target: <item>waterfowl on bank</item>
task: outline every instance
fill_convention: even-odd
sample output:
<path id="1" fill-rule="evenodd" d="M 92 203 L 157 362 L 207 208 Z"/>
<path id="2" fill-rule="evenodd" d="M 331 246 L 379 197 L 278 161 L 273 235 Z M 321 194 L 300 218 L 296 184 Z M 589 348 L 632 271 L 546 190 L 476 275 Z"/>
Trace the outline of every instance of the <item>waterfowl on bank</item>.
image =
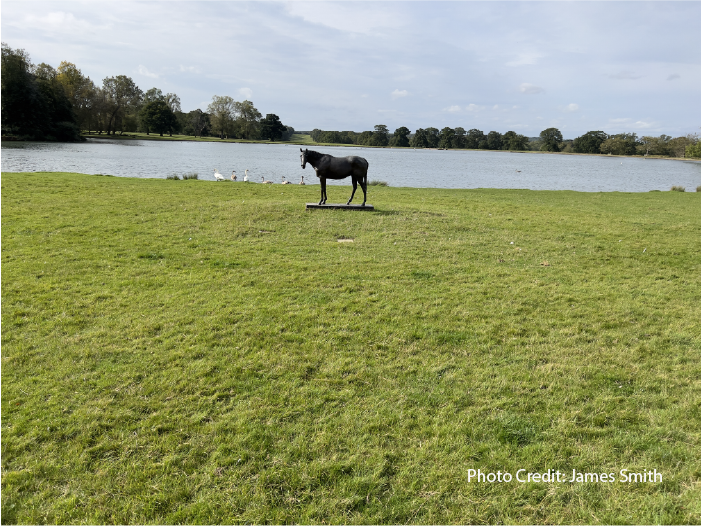
<path id="1" fill-rule="evenodd" d="M 214 176 L 217 181 L 224 181 L 225 179 L 223 175 L 218 172 L 218 169 L 215 168 L 214 171 Z"/>
<path id="2" fill-rule="evenodd" d="M 301 176 L 301 181 L 297 184 L 302 185 L 306 185 L 305 181 L 304 183 L 304 178 L 305 177 Z"/>
<path id="3" fill-rule="evenodd" d="M 249 180 L 248 173 L 248 169 L 247 170 L 246 168 L 244 177 L 243 181 L 245 182 L 248 182 Z"/>
<path id="4" fill-rule="evenodd" d="M 289 181 L 287 181 L 285 180 L 285 176 L 282 176 L 282 180 L 281 184 L 293 184 Z"/>
<path id="5" fill-rule="evenodd" d="M 264 176 L 262 176 L 262 183 L 265 184 L 273 184 L 273 181 L 271 180 L 266 180 Z"/>
<path id="6" fill-rule="evenodd" d="M 232 181 L 237 181 L 237 177 L 235 171 L 232 171 L 231 178 Z"/>

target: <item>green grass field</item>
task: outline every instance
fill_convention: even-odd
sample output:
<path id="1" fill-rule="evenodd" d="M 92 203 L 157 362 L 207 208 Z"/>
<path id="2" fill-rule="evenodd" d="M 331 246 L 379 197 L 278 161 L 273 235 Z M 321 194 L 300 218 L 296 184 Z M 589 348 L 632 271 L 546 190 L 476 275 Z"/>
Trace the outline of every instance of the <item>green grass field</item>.
<path id="1" fill-rule="evenodd" d="M 2 174 L 2 523 L 700 523 L 701 515 L 701 193 L 588 193 L 511 190 L 428 190 L 371 186 L 368 197 L 376 212 L 304 210 L 304 203 L 318 200 L 319 187 L 135 179 L 56 173 Z M 615 482 L 476 482 L 468 470 L 547 472 L 615 473 Z M 658 470 L 663 482 L 619 482 L 619 470 Z M 351 187 L 329 187 L 330 202 L 346 202 Z"/>

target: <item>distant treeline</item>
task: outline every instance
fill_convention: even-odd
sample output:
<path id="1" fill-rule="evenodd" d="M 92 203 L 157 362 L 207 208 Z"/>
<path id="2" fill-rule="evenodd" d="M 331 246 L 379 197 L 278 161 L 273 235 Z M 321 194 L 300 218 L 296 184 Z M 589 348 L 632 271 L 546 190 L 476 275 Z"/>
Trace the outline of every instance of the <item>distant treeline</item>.
<path id="1" fill-rule="evenodd" d="M 2 134 L 30 140 L 49 140 L 70 141 L 79 140 L 81 130 L 108 134 L 138 132 L 168 134 L 179 133 L 195 136 L 213 136 L 225 138 L 287 140 L 294 132 L 293 128 L 282 123 L 277 115 L 269 114 L 263 117 L 250 100 L 239 102 L 228 96 L 214 96 L 205 113 L 199 109 L 187 112 L 182 111 L 179 97 L 173 93 L 163 94 L 159 88 L 153 88 L 143 92 L 130 77 L 123 75 L 104 78 L 100 87 L 72 63 L 64 61 L 56 68 L 44 63 L 35 66 L 25 50 L 11 48 L 2 42 Z"/>
<path id="2" fill-rule="evenodd" d="M 413 134 L 407 127 L 400 127 L 391 135 L 386 125 L 376 125 L 373 131 L 366 131 L 359 133 L 351 131 L 327 131 L 316 129 L 310 132 L 313 141 L 321 143 L 348 144 L 371 146 L 392 146 L 422 148 L 503 150 L 518 151 L 532 150 L 556 152 L 604 154 L 621 155 L 648 155 L 682 157 L 701 157 L 701 144 L 697 135 L 690 135 L 674 138 L 664 135 L 658 137 L 646 136 L 638 138 L 636 133 L 628 133 L 609 135 L 602 131 L 591 131 L 573 140 L 564 140 L 560 131 L 556 127 L 543 130 L 538 138 L 529 138 L 512 131 L 502 134 L 496 131 L 491 131 L 486 134 L 477 128 L 466 131 L 463 127 L 452 128 L 446 127 L 440 131 L 436 128 L 417 129 Z"/>

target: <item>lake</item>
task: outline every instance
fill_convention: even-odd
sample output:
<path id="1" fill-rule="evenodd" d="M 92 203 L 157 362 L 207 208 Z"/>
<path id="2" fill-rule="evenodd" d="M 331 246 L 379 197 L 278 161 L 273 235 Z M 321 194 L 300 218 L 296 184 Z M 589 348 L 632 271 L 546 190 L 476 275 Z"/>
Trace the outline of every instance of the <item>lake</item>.
<path id="1" fill-rule="evenodd" d="M 469 188 L 502 188 L 544 190 L 571 190 L 589 192 L 645 192 L 653 190 L 669 190 L 672 185 L 684 186 L 690 192 L 701 186 L 701 163 L 628 157 L 581 156 L 510 152 L 394 149 L 382 149 L 355 147 L 314 147 L 318 151 L 337 156 L 356 155 L 366 158 L 370 166 L 367 179 L 385 181 L 392 187 Z M 234 169 L 241 180 L 247 168 L 252 182 L 260 182 L 262 177 L 279 183 L 283 176 L 296 184 L 302 175 L 309 184 L 319 184 L 312 168 L 301 170 L 299 145 L 201 142 L 169 142 L 134 140 L 90 139 L 83 143 L 2 142 L 2 172 L 61 171 L 143 178 L 164 178 L 173 174 L 197 173 L 200 180 L 214 180 L 212 169 L 216 168 L 228 179 Z M 351 186 L 349 179 L 330 183 Z"/>

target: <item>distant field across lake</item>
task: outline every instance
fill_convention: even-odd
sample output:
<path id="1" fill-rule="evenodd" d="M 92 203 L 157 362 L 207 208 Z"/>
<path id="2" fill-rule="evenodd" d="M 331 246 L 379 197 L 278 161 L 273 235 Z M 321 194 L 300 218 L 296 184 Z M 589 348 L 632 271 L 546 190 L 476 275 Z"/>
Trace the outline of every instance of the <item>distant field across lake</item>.
<path id="1" fill-rule="evenodd" d="M 701 520 L 701 244 L 701 193 L 586 193 L 566 191 L 416 189 L 372 186 L 369 195 L 376 211 L 304 210 L 304 203 L 316 199 L 319 187 L 106 177 L 64 173 L 2 173 L 2 523 L 142 524 L 151 523 L 562 524 L 698 524 Z M 559 470 L 568 481 L 516 481 L 516 476 Z M 622 481 L 620 471 L 660 474 L 661 480 Z M 510 483 L 475 479 L 476 471 L 512 474 Z M 613 480 L 570 480 L 572 472 L 613 474 Z"/>
<path id="2" fill-rule="evenodd" d="M 368 179 L 385 181 L 394 187 L 471 189 L 476 188 L 506 188 L 510 189 L 642 192 L 654 190 L 668 190 L 673 186 L 681 186 L 692 192 L 701 184 L 701 162 L 648 159 L 637 157 L 613 157 L 477 151 L 395 149 L 321 146 L 302 146 L 335 156 L 358 155 L 366 158 L 370 165 Z M 260 182 L 262 177 L 278 182 L 284 177 L 296 184 L 303 175 L 307 184 L 317 184 L 312 168 L 301 170 L 298 144 L 274 144 L 90 139 L 84 143 L 72 144 L 2 142 L 2 171 L 32 172 L 37 171 L 68 171 L 92 174 L 108 174 L 123 177 L 159 178 L 197 172 L 200 180 L 214 180 L 213 171 L 215 167 L 228 178 L 234 169 L 241 178 L 245 169 L 249 170 L 252 182 Z M 350 185 L 347 180 L 331 183 L 337 185 Z"/>

